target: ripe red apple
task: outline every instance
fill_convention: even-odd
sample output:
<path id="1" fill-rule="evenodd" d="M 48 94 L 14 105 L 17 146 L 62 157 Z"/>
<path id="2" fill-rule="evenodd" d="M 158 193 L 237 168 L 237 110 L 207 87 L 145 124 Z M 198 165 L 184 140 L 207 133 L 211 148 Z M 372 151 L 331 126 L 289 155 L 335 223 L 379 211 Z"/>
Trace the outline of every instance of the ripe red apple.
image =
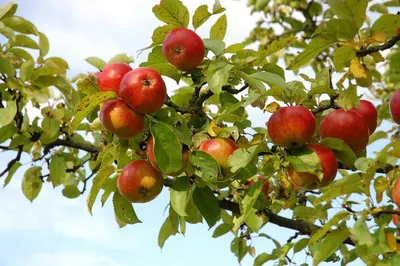
<path id="1" fill-rule="evenodd" d="M 395 181 L 395 184 L 392 190 L 392 198 L 393 202 L 397 205 L 398 208 L 400 208 L 400 178 Z"/>
<path id="2" fill-rule="evenodd" d="M 153 136 L 150 136 L 147 141 L 147 156 L 149 161 L 154 168 L 159 171 L 159 168 L 157 163 L 156 160 L 154 152 L 154 140 Z M 189 158 L 189 154 L 188 151 L 183 151 L 182 154 L 182 167 L 179 171 L 170 173 L 167 173 L 167 175 L 172 176 L 177 176 L 181 174 L 185 169 Z"/>
<path id="3" fill-rule="evenodd" d="M 297 145 L 302 145 L 310 141 L 314 133 L 316 126 L 315 118 L 311 112 L 307 108 L 300 106 L 290 106 L 281 108 L 273 114 L 271 116 L 268 122 L 268 133 L 271 139 L 276 145 L 281 146 L 287 148 L 291 148 Z"/>
<path id="4" fill-rule="evenodd" d="M 305 172 L 297 172 L 292 165 L 289 166 L 288 171 L 289 176 L 296 187 L 299 187 L 305 189 L 312 189 L 321 188 L 326 186 L 330 184 L 335 179 L 337 172 L 338 166 L 336 158 L 333 152 L 329 149 L 321 145 L 317 144 L 308 144 L 307 147 L 315 152 L 318 156 L 320 160 L 322 168 L 323 176 L 322 182 L 316 174 Z"/>
<path id="5" fill-rule="evenodd" d="M 117 180 L 117 186 L 120 193 L 124 198 L 131 202 L 136 203 L 143 203 L 148 202 L 152 200 L 158 196 L 161 192 L 163 188 L 163 176 L 158 171 L 154 169 L 148 161 L 142 160 L 136 160 L 126 165 L 122 170 L 120 175 Z"/>
<path id="6" fill-rule="evenodd" d="M 263 185 L 261 189 L 261 191 L 263 194 L 266 199 L 269 195 L 268 192 L 269 186 L 270 188 L 270 184 L 267 180 Z M 254 186 L 255 183 L 254 180 L 251 180 L 247 182 L 247 185 L 250 187 Z M 262 180 L 266 178 L 262 176 L 261 176 L 257 178 L 257 182 Z"/>
<path id="7" fill-rule="evenodd" d="M 168 62 L 175 66 L 178 69 L 182 71 L 187 71 L 192 70 L 198 67 L 202 62 L 205 55 L 205 47 L 203 42 L 201 38 L 193 31 L 189 29 L 185 28 L 176 28 L 171 31 L 166 37 L 163 42 L 162 47 L 162 51 Z"/>
<path id="8" fill-rule="evenodd" d="M 369 132 L 368 125 L 360 114 L 353 110 L 346 111 L 341 109 L 337 109 L 330 113 L 325 117 L 321 120 L 320 127 L 320 136 L 323 138 L 336 138 L 341 139 L 348 144 L 351 149 L 356 153 L 363 151 L 366 147 L 368 143 L 369 137 Z"/>
<path id="9" fill-rule="evenodd" d="M 400 89 L 397 89 L 392 95 L 390 99 L 390 110 L 392 118 L 397 124 L 400 124 Z"/>
<path id="10" fill-rule="evenodd" d="M 119 90 L 121 81 L 125 74 L 132 70 L 132 69 L 128 64 L 121 62 L 114 62 L 116 63 L 111 63 L 106 66 L 98 75 L 95 74 L 97 77 L 98 86 L 100 91 L 114 91 L 118 97 L 119 95 Z"/>
<path id="11" fill-rule="evenodd" d="M 223 169 L 228 169 L 228 158 L 235 150 L 239 148 L 239 146 L 232 140 L 228 138 L 216 138 L 203 142 L 198 149 L 212 156 L 217 162 L 219 166 Z"/>
<path id="12" fill-rule="evenodd" d="M 123 78 L 120 85 L 120 95 L 129 107 L 136 112 L 142 114 L 149 114 L 158 111 L 163 105 L 167 96 L 166 85 L 160 74 L 155 70 L 148 68 L 137 68 L 127 73 Z"/>
<path id="13" fill-rule="evenodd" d="M 351 110 L 353 110 L 360 114 L 364 119 L 368 126 L 369 130 L 369 135 L 373 134 L 377 126 L 378 115 L 377 111 L 375 107 L 370 101 L 364 100 L 360 100 L 360 104 L 358 108 L 354 108 Z"/>
<path id="14" fill-rule="evenodd" d="M 144 116 L 133 111 L 127 106 L 123 100 L 119 99 L 113 99 L 105 102 L 101 108 L 100 113 L 100 120 L 105 129 L 115 134 L 122 139 L 127 139 L 132 137 L 142 132 L 144 128 Z"/>

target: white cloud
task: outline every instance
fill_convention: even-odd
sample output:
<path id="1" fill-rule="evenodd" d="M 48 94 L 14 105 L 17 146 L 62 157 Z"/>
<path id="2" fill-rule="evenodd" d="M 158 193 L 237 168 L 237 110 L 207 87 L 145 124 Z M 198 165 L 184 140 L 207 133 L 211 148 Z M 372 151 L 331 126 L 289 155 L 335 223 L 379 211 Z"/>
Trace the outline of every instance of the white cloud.
<path id="1" fill-rule="evenodd" d="M 126 266 L 126 264 L 122 264 L 103 255 L 98 253 L 78 252 L 63 251 L 55 253 L 42 253 L 36 254 L 31 257 L 27 259 L 26 263 L 22 265 L 31 266 L 55 266 L 53 265 L 62 266 L 72 266 L 70 265 L 79 266 Z"/>

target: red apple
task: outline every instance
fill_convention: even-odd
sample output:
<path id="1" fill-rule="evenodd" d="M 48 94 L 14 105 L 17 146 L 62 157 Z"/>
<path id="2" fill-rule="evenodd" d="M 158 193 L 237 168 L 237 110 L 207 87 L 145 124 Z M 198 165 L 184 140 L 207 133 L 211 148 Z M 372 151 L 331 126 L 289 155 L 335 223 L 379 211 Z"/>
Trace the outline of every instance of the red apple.
<path id="1" fill-rule="evenodd" d="M 261 189 L 261 191 L 263 194 L 266 199 L 269 195 L 268 192 L 270 185 L 269 181 L 266 181 L 263 185 Z M 250 187 L 254 186 L 255 182 L 252 180 L 251 180 L 247 182 L 247 185 Z M 261 176 L 257 178 L 257 182 L 267 178 Z"/>
<path id="2" fill-rule="evenodd" d="M 392 95 L 390 101 L 390 110 L 392 118 L 397 124 L 400 124 L 400 89 L 397 89 Z"/>
<path id="3" fill-rule="evenodd" d="M 158 196 L 161 192 L 163 188 L 163 176 L 159 172 L 154 169 L 148 161 L 142 160 L 136 160 L 126 165 L 122 170 L 120 175 L 117 180 L 117 186 L 120 193 L 124 198 L 131 202 L 136 203 L 143 203 L 148 202 L 152 200 Z"/>
<path id="4" fill-rule="evenodd" d="M 106 66 L 99 74 L 95 75 L 97 76 L 97 80 L 98 86 L 100 91 L 114 91 L 118 97 L 119 95 L 119 90 L 121 81 L 125 74 L 132 70 L 132 69 L 128 64 L 121 62 L 114 62 L 116 63 L 111 63 Z"/>
<path id="5" fill-rule="evenodd" d="M 400 178 L 395 181 L 395 184 L 392 190 L 392 198 L 393 202 L 397 205 L 398 208 L 400 208 Z"/>
<path id="6" fill-rule="evenodd" d="M 216 138 L 203 142 L 198 149 L 212 156 L 217 162 L 219 166 L 223 169 L 228 169 L 228 158 L 235 150 L 239 148 L 239 146 L 232 140 L 228 138 Z"/>
<path id="7" fill-rule="evenodd" d="M 361 115 L 357 112 L 353 110 L 346 111 L 341 109 L 337 109 L 330 113 L 325 117 L 321 120 L 320 127 L 320 136 L 323 138 L 337 138 L 342 140 L 349 145 L 350 148 L 356 153 L 363 151 L 366 147 L 368 143 L 369 137 L 369 130 L 367 124 Z"/>
<path id="8" fill-rule="evenodd" d="M 289 176 L 296 187 L 299 187 L 305 189 L 312 189 L 321 188 L 326 186 L 333 182 L 336 176 L 338 167 L 337 161 L 335 156 L 333 152 L 329 149 L 321 145 L 317 144 L 308 144 L 307 147 L 315 152 L 318 156 L 320 160 L 322 168 L 323 175 L 322 182 L 316 174 L 305 172 L 297 172 L 292 165 L 289 166 L 288 171 Z"/>
<path id="9" fill-rule="evenodd" d="M 167 96 L 166 85 L 160 74 L 155 70 L 148 68 L 137 68 L 127 73 L 123 78 L 120 85 L 120 95 L 129 107 L 136 112 L 142 114 L 149 114 L 158 111 L 164 104 Z"/>
<path id="10" fill-rule="evenodd" d="M 154 152 L 154 140 L 153 136 L 150 136 L 147 141 L 147 156 L 149 161 L 154 168 L 159 171 L 159 168 L 157 163 L 156 160 Z M 183 151 L 182 154 L 182 167 L 179 171 L 170 173 L 167 173 L 167 175 L 172 176 L 177 176 L 181 174 L 185 169 L 189 158 L 189 154 L 188 151 Z"/>
<path id="11" fill-rule="evenodd" d="M 144 116 L 133 111 L 127 106 L 123 100 L 119 99 L 113 99 L 105 102 L 102 106 L 100 112 L 100 120 L 105 129 L 115 134 L 122 139 L 127 139 L 133 137 L 138 134 L 142 132 L 144 128 Z"/>
<path id="12" fill-rule="evenodd" d="M 311 112 L 307 108 L 300 106 L 290 106 L 281 108 L 273 114 L 271 116 L 268 122 L 268 133 L 271 139 L 276 145 L 281 146 L 287 148 L 291 148 L 297 145 L 302 145 L 310 141 L 314 133 L 316 126 L 315 118 Z"/>
<path id="13" fill-rule="evenodd" d="M 368 126 L 369 130 L 369 135 L 373 134 L 377 126 L 378 114 L 376 109 L 374 105 L 370 102 L 366 100 L 360 100 L 360 104 L 358 108 L 354 108 L 351 110 L 353 110 L 360 114 L 364 119 Z"/>
<path id="14" fill-rule="evenodd" d="M 162 47 L 162 51 L 168 62 L 175 66 L 178 69 L 182 71 L 187 71 L 192 70 L 198 67 L 202 62 L 205 55 L 205 47 L 203 42 L 201 38 L 193 31 L 189 29 L 185 28 L 176 28 L 171 31 L 166 37 L 163 42 Z"/>

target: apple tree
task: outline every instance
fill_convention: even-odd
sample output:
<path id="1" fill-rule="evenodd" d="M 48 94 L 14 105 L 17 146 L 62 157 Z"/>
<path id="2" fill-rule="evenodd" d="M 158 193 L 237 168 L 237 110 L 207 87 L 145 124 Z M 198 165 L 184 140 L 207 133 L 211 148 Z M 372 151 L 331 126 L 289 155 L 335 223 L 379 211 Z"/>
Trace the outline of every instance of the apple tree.
<path id="1" fill-rule="evenodd" d="M 18 16 L 16 4 L 10 3 L 0 7 L 0 32 L 2 36 L 0 62 L 0 149 L 12 157 L 0 171 L 4 186 L 16 181 L 15 175 L 22 174 L 22 194 L 31 201 L 38 197 L 43 186 L 59 187 L 63 196 L 69 198 L 86 197 L 89 213 L 96 202 L 113 204 L 117 224 L 122 227 L 140 222 L 140 214 L 135 213 L 134 206 L 151 201 L 165 189 L 170 193 L 166 221 L 160 221 L 158 245 L 162 248 L 169 237 L 190 230 L 189 224 L 204 223 L 214 230 L 214 238 L 230 233 L 232 240 L 230 249 L 240 262 L 245 256 L 254 256 L 254 266 L 274 262 L 280 266 L 296 262 L 296 254 L 302 252 L 312 259 L 312 266 L 325 261 L 345 265 L 358 259 L 367 265 L 400 265 L 399 227 L 400 182 L 397 162 L 400 156 L 400 47 L 400 1 L 336 0 L 248 0 L 248 14 L 262 12 L 263 17 L 242 43 L 225 43 L 224 39 L 228 25 L 224 7 L 216 0 L 213 6 L 201 5 L 191 14 L 180 0 L 162 0 L 151 9 L 161 25 L 155 29 L 147 47 L 143 48 L 147 57 L 137 68 L 132 66 L 133 58 L 121 53 L 106 61 L 92 55 L 85 60 L 99 70 L 68 77 L 68 63 L 60 57 L 48 57 L 49 41 L 45 34 L 25 18 Z M 294 231 L 292 238 L 275 240 L 266 234 L 269 224 L 280 226 L 280 230 Z M 250 113 L 258 108 L 265 113 L 265 127 L 256 127 Z M 258 250 L 251 240 L 259 236 L 275 246 L 269 250 Z M 216 19 L 207 36 L 199 36 L 196 32 L 210 18 Z M 31 166 L 21 173 L 23 155 L 30 159 Z M 167 90 L 165 79 L 175 80 L 176 86 Z"/>

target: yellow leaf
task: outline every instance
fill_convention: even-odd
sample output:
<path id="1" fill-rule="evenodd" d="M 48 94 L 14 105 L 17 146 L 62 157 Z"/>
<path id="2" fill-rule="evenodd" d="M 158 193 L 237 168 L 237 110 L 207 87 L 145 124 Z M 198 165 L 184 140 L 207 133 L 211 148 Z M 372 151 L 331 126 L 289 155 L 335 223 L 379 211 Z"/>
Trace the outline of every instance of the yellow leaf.
<path id="1" fill-rule="evenodd" d="M 209 125 L 208 124 L 208 128 L 207 131 L 210 136 L 215 137 L 217 136 L 217 134 L 214 130 L 215 127 L 217 127 L 215 122 L 213 121 L 211 121 Z"/>
<path id="2" fill-rule="evenodd" d="M 387 38 L 385 33 L 383 32 L 379 32 L 375 33 L 372 37 L 377 42 L 383 43 L 387 41 Z"/>
<path id="3" fill-rule="evenodd" d="M 383 62 L 384 60 L 383 56 L 378 52 L 370 54 L 373 58 L 375 63 Z"/>
<path id="4" fill-rule="evenodd" d="M 268 104 L 265 109 L 265 111 L 272 113 L 276 112 L 280 107 L 281 106 L 277 103 L 275 102 L 271 102 L 273 103 Z"/>
<path id="5" fill-rule="evenodd" d="M 391 232 L 386 232 L 385 234 L 385 238 L 387 242 L 387 244 L 392 251 L 392 252 L 396 251 L 397 247 L 397 242 L 395 237 L 393 233 Z"/>
<path id="6" fill-rule="evenodd" d="M 359 60 L 360 59 L 355 58 L 351 60 L 350 65 L 350 71 L 356 79 L 357 78 L 367 78 L 368 76 L 366 68 Z"/>

